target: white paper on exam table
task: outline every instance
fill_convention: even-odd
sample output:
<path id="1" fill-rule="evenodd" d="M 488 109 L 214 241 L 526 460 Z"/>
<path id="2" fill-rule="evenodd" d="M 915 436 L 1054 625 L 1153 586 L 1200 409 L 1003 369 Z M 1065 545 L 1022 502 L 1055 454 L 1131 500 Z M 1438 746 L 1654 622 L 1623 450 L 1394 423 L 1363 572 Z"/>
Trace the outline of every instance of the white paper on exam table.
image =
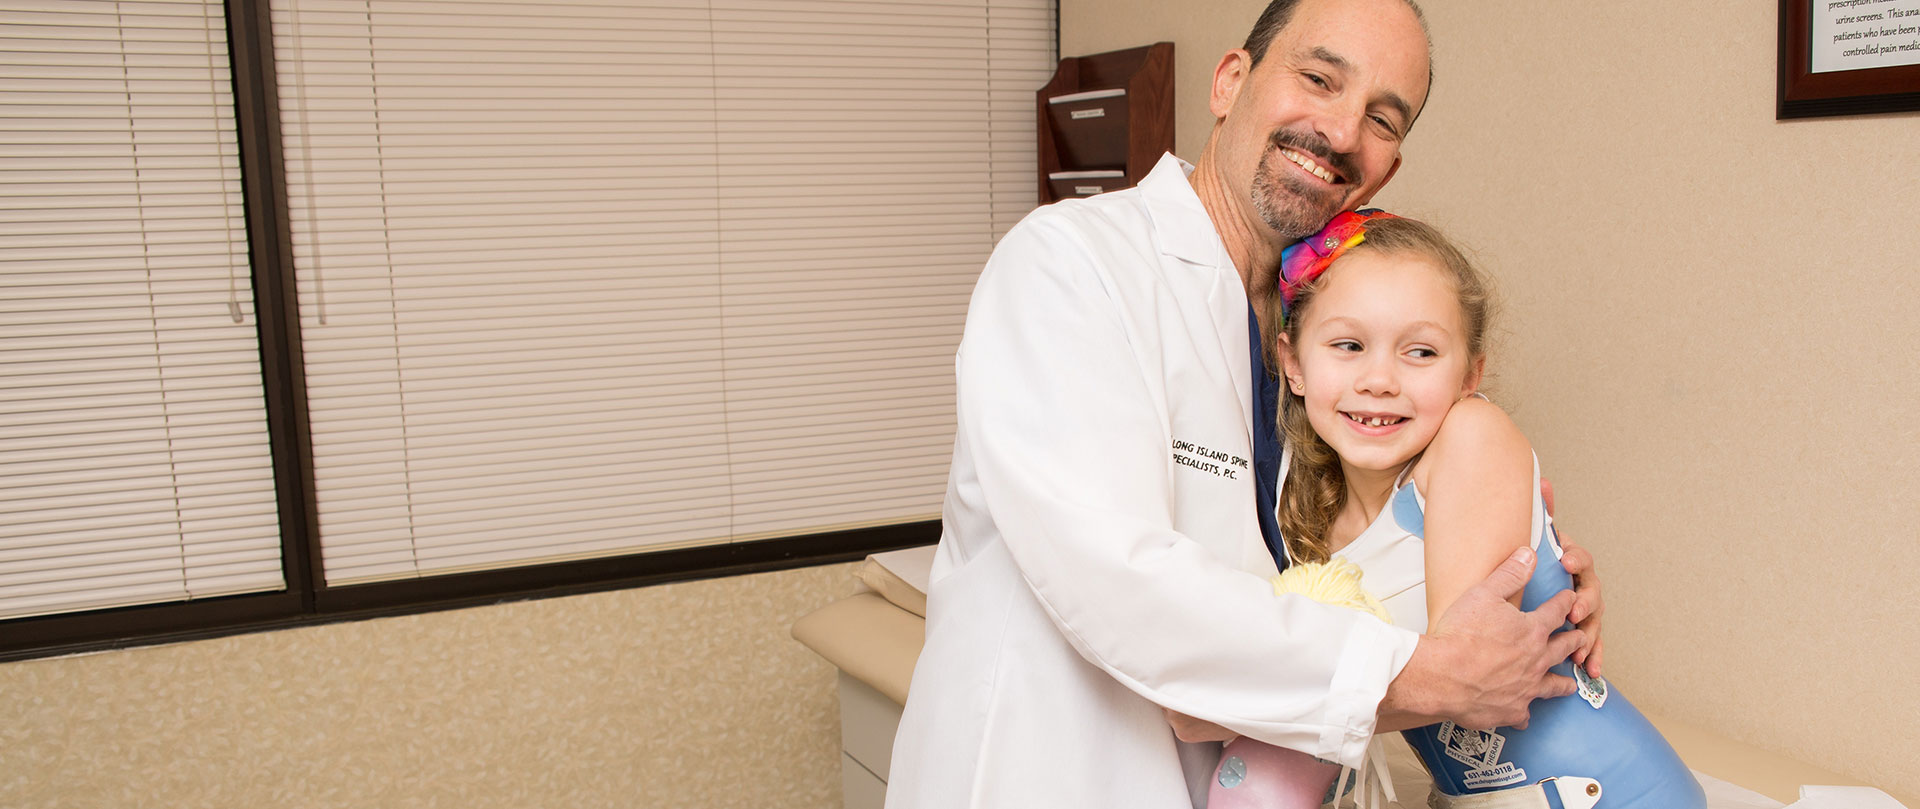
<path id="1" fill-rule="evenodd" d="M 1703 787 L 1709 809 L 1782 809 L 1782 802 L 1724 780 L 1694 770 L 1694 775 Z"/>
<path id="2" fill-rule="evenodd" d="M 869 558 L 886 568 L 915 589 L 924 594 L 930 586 L 930 570 L 934 556 L 935 546 L 930 545 L 872 554 Z"/>
<path id="3" fill-rule="evenodd" d="M 1879 789 L 1859 786 L 1827 786 L 1807 785 L 1800 788 L 1800 799 L 1785 809 L 1907 809 L 1904 805 Z"/>

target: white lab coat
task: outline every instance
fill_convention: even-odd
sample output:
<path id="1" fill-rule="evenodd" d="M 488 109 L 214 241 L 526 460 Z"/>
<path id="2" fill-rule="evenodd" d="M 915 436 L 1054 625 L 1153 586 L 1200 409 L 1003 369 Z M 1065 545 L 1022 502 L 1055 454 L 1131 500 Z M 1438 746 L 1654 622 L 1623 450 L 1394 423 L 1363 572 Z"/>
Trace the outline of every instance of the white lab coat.
<path id="1" fill-rule="evenodd" d="M 1159 706 L 1213 721 L 1261 740 L 1352 764 L 1361 760 L 1385 687 L 1411 655 L 1418 636 L 1350 610 L 1272 594 L 1267 578 L 1275 572 L 1256 523 L 1252 472 L 1248 306 L 1242 283 L 1185 175 L 1192 168 L 1168 154 L 1138 188 L 1039 208 L 997 246 L 974 291 L 958 356 L 958 430 L 928 603 L 927 641 L 917 665 L 893 754 L 887 805 L 892 809 L 1066 807 L 1173 809 L 1202 801 L 1220 746 L 1176 742 Z"/>

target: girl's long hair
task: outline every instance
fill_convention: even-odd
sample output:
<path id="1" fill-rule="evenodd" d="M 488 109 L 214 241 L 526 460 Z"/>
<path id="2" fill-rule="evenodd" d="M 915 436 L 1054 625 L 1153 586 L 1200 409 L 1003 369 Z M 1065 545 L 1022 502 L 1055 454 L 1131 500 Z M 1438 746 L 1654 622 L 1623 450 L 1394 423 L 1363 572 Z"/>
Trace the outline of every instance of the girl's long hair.
<path id="1" fill-rule="evenodd" d="M 1294 562 L 1317 562 L 1329 559 L 1328 532 L 1346 497 L 1346 483 L 1337 453 L 1319 436 L 1308 420 L 1303 398 L 1284 386 L 1285 394 L 1280 406 L 1279 425 L 1282 438 L 1292 455 L 1278 504 L 1278 523 Z M 1422 222 L 1404 218 L 1382 218 L 1369 221 L 1365 227 L 1365 241 L 1351 248 L 1347 256 L 1361 251 L 1425 256 L 1435 260 L 1450 276 L 1460 304 L 1467 345 L 1471 358 L 1482 358 L 1494 302 L 1487 282 L 1460 250 L 1438 230 Z M 1338 270 L 1339 259 L 1334 266 L 1298 291 L 1283 329 L 1293 345 L 1299 345 L 1299 329 L 1318 289 Z M 1265 341 L 1269 369 L 1281 369 L 1276 338 Z M 1281 324 L 1280 295 L 1274 294 L 1270 301 L 1267 324 Z"/>

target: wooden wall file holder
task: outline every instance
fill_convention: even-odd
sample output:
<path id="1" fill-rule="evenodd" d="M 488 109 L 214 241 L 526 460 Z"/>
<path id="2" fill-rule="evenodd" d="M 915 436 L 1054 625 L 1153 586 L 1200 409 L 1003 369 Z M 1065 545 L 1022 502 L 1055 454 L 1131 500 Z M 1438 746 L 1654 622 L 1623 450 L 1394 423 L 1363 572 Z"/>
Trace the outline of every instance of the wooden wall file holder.
<path id="1" fill-rule="evenodd" d="M 1040 203 L 1131 187 L 1147 174 L 1162 154 L 1174 149 L 1173 92 L 1173 43 L 1163 42 L 1143 47 L 1062 59 L 1052 79 L 1037 94 Z"/>

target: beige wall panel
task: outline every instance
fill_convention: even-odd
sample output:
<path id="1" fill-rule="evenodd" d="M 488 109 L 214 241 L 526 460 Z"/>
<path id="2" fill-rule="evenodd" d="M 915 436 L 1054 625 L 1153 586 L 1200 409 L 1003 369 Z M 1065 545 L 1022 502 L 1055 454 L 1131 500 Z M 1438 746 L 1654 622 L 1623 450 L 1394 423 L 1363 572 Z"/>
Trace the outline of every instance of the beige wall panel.
<path id="1" fill-rule="evenodd" d="M 787 636 L 793 619 L 853 590 L 850 565 L 831 566 L 241 636 L 174 645 L 0 665 L 7 720 L 0 723 L 0 806 L 13 807 L 611 807 L 838 807 L 839 751 L 833 667 Z"/>
<path id="2" fill-rule="evenodd" d="M 1426 4 L 1438 50 L 1435 94 L 1407 144 L 1405 167 L 1377 203 L 1435 221 L 1472 248 L 1497 278 L 1509 304 L 1495 369 L 1497 398 L 1515 412 L 1560 490 L 1563 524 L 1601 557 L 1608 588 L 1607 669 L 1644 707 L 1910 795 L 1920 794 L 1920 693 L 1906 683 L 1920 667 L 1920 599 L 1915 599 L 1920 540 L 1905 504 L 1920 485 L 1920 423 L 1910 411 L 1920 389 L 1920 114 L 1775 122 L 1776 5 L 1698 0 L 1546 4 L 1516 0 L 1433 0 Z M 1063 54 L 1173 39 L 1180 50 L 1180 149 L 1192 158 L 1205 136 L 1189 127 L 1206 76 L 1193 68 L 1242 38 L 1260 3 L 1202 3 L 1200 12 L 1148 0 L 1063 2 Z"/>

